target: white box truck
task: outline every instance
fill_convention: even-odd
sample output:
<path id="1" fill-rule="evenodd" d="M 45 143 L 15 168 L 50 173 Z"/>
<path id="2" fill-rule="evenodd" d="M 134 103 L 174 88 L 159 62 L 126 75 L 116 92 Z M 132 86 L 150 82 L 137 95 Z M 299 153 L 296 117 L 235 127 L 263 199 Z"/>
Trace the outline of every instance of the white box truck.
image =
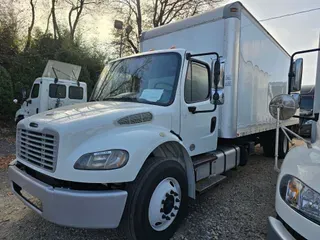
<path id="1" fill-rule="evenodd" d="M 27 118 L 17 125 L 17 155 L 8 170 L 13 192 L 27 205 L 47 220 L 61 225 L 85 228 L 115 228 L 121 225 L 130 239 L 169 239 L 185 216 L 189 198 L 196 198 L 196 193 L 203 191 L 225 178 L 225 172 L 247 162 L 248 154 L 256 143 L 262 143 L 267 154 L 274 153 L 274 136 L 275 122 L 268 112 L 268 103 L 276 94 L 288 92 L 286 77 L 289 65 L 289 55 L 277 42 L 240 3 L 236 2 L 197 16 L 170 24 L 144 33 L 141 38 L 142 53 L 113 61 L 107 64 L 95 87 L 90 102 L 56 109 Z M 279 147 L 284 157 L 288 149 L 288 142 L 283 136 Z M 41 205 L 26 198 L 23 192 L 28 192 L 40 201 Z M 287 126 L 297 125 L 299 120 L 291 119 L 283 123 Z"/>
<path id="2" fill-rule="evenodd" d="M 23 119 L 36 114 L 59 107 L 80 103 L 87 102 L 87 86 L 85 82 L 79 82 L 78 80 L 81 70 L 81 66 L 75 65 L 68 63 L 53 60 L 49 60 L 41 77 L 37 78 L 34 82 L 28 97 L 26 95 L 26 90 L 22 89 L 22 99 L 20 99 L 21 106 L 17 111 L 15 115 L 15 122 L 17 123 Z M 14 103 L 19 103 L 19 99 L 13 99 Z"/>

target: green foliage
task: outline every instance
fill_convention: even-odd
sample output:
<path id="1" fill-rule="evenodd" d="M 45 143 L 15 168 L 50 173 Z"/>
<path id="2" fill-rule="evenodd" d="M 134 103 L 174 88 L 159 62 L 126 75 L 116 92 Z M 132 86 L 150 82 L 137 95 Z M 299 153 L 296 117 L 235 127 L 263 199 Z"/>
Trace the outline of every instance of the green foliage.
<path id="1" fill-rule="evenodd" d="M 15 108 L 12 99 L 13 101 L 13 91 L 12 82 L 9 74 L 5 68 L 1 66 L 0 67 L 0 115 L 2 116 L 6 116 L 12 114 L 13 110 L 15 110 Z"/>
<path id="2" fill-rule="evenodd" d="M 12 112 L 16 107 L 11 104 L 13 97 L 19 96 L 22 88 L 30 89 L 35 79 L 41 76 L 48 60 L 56 60 L 73 64 L 80 65 L 82 68 L 79 80 L 87 83 L 88 89 L 88 96 L 90 96 L 91 92 L 98 77 L 98 73 L 102 70 L 104 57 L 95 48 L 91 48 L 81 43 L 81 38 L 78 38 L 72 41 L 67 31 L 62 35 L 60 39 L 54 39 L 51 34 L 45 34 L 37 30 L 31 42 L 30 48 L 26 51 L 22 50 L 23 48 L 16 45 L 17 37 L 11 32 L 12 28 L 0 25 L 0 37 L 4 32 L 7 40 L 0 42 L 0 65 L 6 68 L 5 77 L 4 79 L 0 79 L 1 85 L 5 87 L 0 88 L 1 108 L 5 101 L 9 109 L 6 109 L 4 114 L 7 114 L 11 118 Z M 8 91 L 8 93 L 4 93 L 4 91 Z"/>

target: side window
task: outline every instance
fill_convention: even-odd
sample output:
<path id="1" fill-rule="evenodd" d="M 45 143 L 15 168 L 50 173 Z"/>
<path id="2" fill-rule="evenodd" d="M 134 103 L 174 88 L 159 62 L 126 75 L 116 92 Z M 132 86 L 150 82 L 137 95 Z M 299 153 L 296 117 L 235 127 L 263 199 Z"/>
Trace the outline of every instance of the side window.
<path id="1" fill-rule="evenodd" d="M 52 98 L 65 98 L 66 96 L 66 87 L 65 85 L 57 84 L 50 84 L 49 87 L 49 97 Z"/>
<path id="2" fill-rule="evenodd" d="M 83 99 L 83 88 L 81 87 L 70 86 L 69 89 L 69 99 L 75 99 L 79 100 Z"/>
<path id="3" fill-rule="evenodd" d="M 37 98 L 38 98 L 39 94 L 39 92 L 40 84 L 34 84 L 32 89 L 31 96 L 32 99 Z"/>
<path id="4" fill-rule="evenodd" d="M 185 98 L 186 103 L 190 103 L 204 101 L 209 98 L 209 76 L 210 72 L 208 67 L 206 65 L 195 62 L 193 62 L 189 65 L 186 79 L 184 92 Z"/>

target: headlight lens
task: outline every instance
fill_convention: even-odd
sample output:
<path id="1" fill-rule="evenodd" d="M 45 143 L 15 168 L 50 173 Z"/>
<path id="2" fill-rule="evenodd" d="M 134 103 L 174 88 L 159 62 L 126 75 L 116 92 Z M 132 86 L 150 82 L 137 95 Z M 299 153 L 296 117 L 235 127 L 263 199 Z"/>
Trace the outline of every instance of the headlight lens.
<path id="1" fill-rule="evenodd" d="M 318 224 L 320 223 L 320 194 L 309 187 L 300 180 L 290 175 L 287 175 L 282 178 L 280 186 L 280 194 L 283 200 L 290 206 L 304 216 L 314 222 Z"/>
<path id="2" fill-rule="evenodd" d="M 75 170 L 76 169 L 85 170 L 106 170 L 115 169 L 123 167 L 127 163 L 129 156 L 128 152 L 124 150 L 105 150 L 107 151 L 103 151 L 85 154 L 78 159 L 74 165 Z"/>

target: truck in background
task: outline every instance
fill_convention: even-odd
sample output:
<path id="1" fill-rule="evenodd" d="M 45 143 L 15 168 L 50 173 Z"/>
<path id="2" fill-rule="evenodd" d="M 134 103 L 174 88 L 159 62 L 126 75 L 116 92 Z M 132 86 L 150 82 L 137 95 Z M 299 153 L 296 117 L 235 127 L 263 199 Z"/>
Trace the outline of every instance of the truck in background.
<path id="1" fill-rule="evenodd" d="M 281 133 L 279 146 L 274 145 L 275 121 L 268 113 L 268 103 L 274 96 L 289 91 L 286 79 L 290 56 L 247 10 L 241 3 L 236 2 L 197 16 L 144 32 L 141 38 L 142 53 L 112 61 L 105 66 L 91 96 L 91 102 L 55 109 L 26 118 L 17 125 L 17 158 L 9 165 L 9 176 L 13 192 L 28 206 L 47 220 L 61 225 L 86 228 L 115 228 L 121 225 L 129 239 L 170 239 L 187 213 L 188 199 L 192 198 L 223 180 L 227 171 L 247 164 L 248 156 L 256 143 L 261 143 L 268 154 L 278 147 L 283 158 L 288 150 L 288 139 Z M 39 199 L 42 205 L 31 201 L 24 195 L 25 191 Z M 292 118 L 282 124 L 290 127 L 298 124 L 298 119 Z"/>
<path id="2" fill-rule="evenodd" d="M 303 117 L 309 117 L 313 116 L 313 112 L 314 92 L 314 85 L 305 85 L 301 87 L 300 98 L 300 116 Z M 301 118 L 300 121 L 299 135 L 306 137 L 310 137 L 311 131 L 312 120 L 304 119 L 306 118 Z"/>
<path id="3" fill-rule="evenodd" d="M 37 78 L 34 82 L 28 98 L 26 95 L 26 91 L 23 89 L 21 106 L 15 115 L 15 122 L 17 123 L 23 119 L 36 114 L 49 110 L 63 106 L 86 102 L 87 100 L 87 87 L 85 82 L 79 82 L 78 79 L 81 71 L 81 67 L 76 65 L 52 60 L 49 60 L 41 77 Z M 14 103 L 18 103 L 18 99 L 14 99 Z"/>
<path id="4" fill-rule="evenodd" d="M 313 88 L 312 114 L 299 115 L 303 120 L 311 122 L 311 140 L 306 140 L 295 134 L 290 133 L 305 142 L 305 144 L 293 147 L 288 153 L 283 162 L 280 169 L 278 169 L 277 158 L 275 160 L 275 169 L 279 171 L 276 189 L 275 205 L 276 217 L 269 217 L 268 224 L 268 231 L 267 240 L 290 240 L 299 239 L 318 240 L 320 231 L 320 138 L 320 122 L 319 120 L 320 106 L 319 96 L 320 92 L 320 37 L 319 40 L 319 48 L 300 51 L 293 54 L 291 58 L 291 65 L 294 65 L 294 56 L 306 53 L 318 52 L 316 82 Z M 286 115 L 286 102 L 282 107 L 281 116 Z M 289 83 L 291 78 L 296 76 L 290 67 L 289 76 Z M 290 107 L 287 112 L 291 112 Z M 280 120 L 279 125 L 282 128 Z"/>

